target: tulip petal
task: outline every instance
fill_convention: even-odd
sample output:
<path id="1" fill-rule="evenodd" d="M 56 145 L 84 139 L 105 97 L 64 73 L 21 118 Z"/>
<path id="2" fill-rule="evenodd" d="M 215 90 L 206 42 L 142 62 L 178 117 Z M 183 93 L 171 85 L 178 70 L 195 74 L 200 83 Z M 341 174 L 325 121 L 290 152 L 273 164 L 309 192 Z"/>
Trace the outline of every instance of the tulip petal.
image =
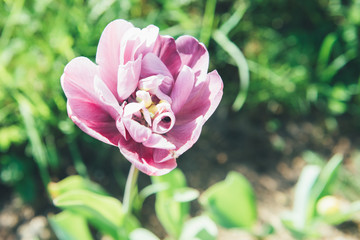
<path id="1" fill-rule="evenodd" d="M 72 98 L 67 101 L 68 106 L 71 110 L 72 116 L 76 116 L 78 118 L 86 121 L 97 122 L 109 122 L 113 121 L 113 119 L 110 114 L 109 114 L 99 105 L 93 102 L 86 101 L 88 100 Z"/>
<path id="2" fill-rule="evenodd" d="M 141 58 L 136 59 L 138 60 L 128 62 L 124 65 L 119 65 L 118 70 L 118 74 L 117 93 L 120 101 L 122 101 L 128 98 L 136 89 L 138 84 L 141 68 Z"/>
<path id="3" fill-rule="evenodd" d="M 120 65 L 124 65 L 125 64 L 129 61 L 133 61 L 135 59 L 134 56 L 134 48 L 136 47 L 137 37 L 141 31 L 139 28 L 136 28 L 134 27 L 125 32 L 120 45 L 121 45 L 120 50 Z"/>
<path id="4" fill-rule="evenodd" d="M 148 175 L 157 176 L 163 175 L 168 173 L 172 170 L 177 166 L 175 158 L 169 159 L 165 162 L 159 163 L 154 162 L 153 155 L 154 149 L 148 148 L 144 146 L 140 143 L 137 143 L 130 139 L 130 140 L 126 141 L 125 139 L 121 138 L 119 141 L 118 146 L 120 151 L 124 156 L 128 160 L 137 168 L 144 173 Z"/>
<path id="5" fill-rule="evenodd" d="M 190 36 L 180 36 L 176 41 L 176 45 L 183 65 L 189 66 L 193 71 L 198 81 L 202 81 L 205 80 L 208 69 L 209 63 L 209 55 L 207 50 L 204 44 L 200 43 L 194 38 Z"/>
<path id="6" fill-rule="evenodd" d="M 175 155 L 179 156 L 191 147 L 198 139 L 200 135 L 201 131 L 204 122 L 202 116 L 199 116 L 199 117 L 191 121 L 181 124 L 175 124 L 173 128 L 166 135 L 167 140 L 172 143 L 176 146 L 176 150 Z"/>
<path id="7" fill-rule="evenodd" d="M 181 109 L 176 115 L 176 120 L 178 124 L 180 124 L 185 121 L 191 121 L 199 116 L 203 116 L 204 122 L 210 117 L 215 110 L 219 104 L 223 93 L 223 83 L 220 77 L 216 71 L 212 71 L 214 72 L 209 73 L 205 81 L 201 82 L 198 86 L 194 87 L 190 94 L 188 99 Z"/>
<path id="8" fill-rule="evenodd" d="M 177 50 L 176 45 L 174 38 L 173 38 L 169 36 L 162 36 L 160 35 L 156 44 L 154 47 L 154 52 L 166 66 L 174 78 L 176 78 L 181 66 L 181 61 L 180 56 Z"/>
<path id="9" fill-rule="evenodd" d="M 99 101 L 98 101 L 103 107 L 113 118 L 115 120 L 121 115 L 123 111 L 114 95 L 112 93 L 101 79 L 96 76 L 95 77 L 94 84 L 94 88 L 97 95 Z"/>
<path id="10" fill-rule="evenodd" d="M 164 137 L 162 135 L 153 133 L 149 138 L 149 139 L 144 142 L 143 143 L 144 146 L 152 148 L 167 149 L 174 149 L 176 148 L 175 145 L 170 142 Z"/>
<path id="11" fill-rule="evenodd" d="M 162 149 L 154 149 L 153 158 L 155 163 L 164 163 L 168 161 L 172 161 L 174 158 L 173 154 L 174 155 L 173 151 L 170 151 Z"/>
<path id="12" fill-rule="evenodd" d="M 94 77 L 98 74 L 98 67 L 92 62 L 88 59 L 84 57 L 77 57 L 70 61 L 65 67 L 63 75 L 61 77 L 61 84 L 65 94 L 67 98 L 75 98 L 96 99 L 95 94 L 93 86 Z"/>
<path id="13" fill-rule="evenodd" d="M 135 28 L 131 23 L 124 20 L 119 19 L 111 22 L 107 25 L 102 34 L 100 38 L 96 54 L 96 62 L 100 67 L 100 75 L 101 77 L 108 87 L 113 93 L 115 95 L 117 87 L 117 79 L 118 67 L 120 63 L 120 48 L 123 36 L 130 29 Z"/>
<path id="14" fill-rule="evenodd" d="M 124 107 L 124 112 L 123 116 L 129 118 L 131 118 L 132 115 L 140 111 L 143 107 L 143 105 L 141 103 L 133 102 L 128 104 Z"/>
<path id="15" fill-rule="evenodd" d="M 172 110 L 175 114 L 180 110 L 187 100 L 193 88 L 195 79 L 194 80 L 194 75 L 192 71 L 189 67 L 185 66 L 183 66 L 183 67 L 179 74 L 177 79 L 176 80 L 170 96 L 172 100 L 172 107 L 171 105 Z"/>
<path id="16" fill-rule="evenodd" d="M 148 53 L 153 51 L 155 43 L 158 38 L 159 34 L 159 28 L 153 25 L 150 25 L 143 29 L 142 29 L 138 36 L 138 40 L 137 42 L 136 49 L 134 49 L 134 57 L 136 58 L 140 55 L 144 56 Z"/>
<path id="17" fill-rule="evenodd" d="M 85 117 L 84 112 L 79 114 L 79 110 L 73 111 L 68 101 L 67 111 L 68 109 L 68 114 L 72 121 L 83 131 L 89 135 L 105 143 L 117 146 L 119 139 L 121 136 L 118 131 L 115 123 L 113 120 L 109 121 L 103 121 L 106 119 L 99 119 L 95 118 L 90 120 L 80 117 Z M 94 121 L 96 120 L 103 120 L 101 121 Z"/>
<path id="18" fill-rule="evenodd" d="M 142 62 L 141 71 L 141 78 L 144 78 L 155 75 L 161 75 L 170 77 L 172 80 L 172 76 L 165 64 L 154 54 L 153 53 L 149 53 L 145 55 Z"/>
<path id="19" fill-rule="evenodd" d="M 133 120 L 128 118 L 125 118 L 121 120 L 123 121 L 123 122 L 130 135 L 135 142 L 141 143 L 149 139 L 152 133 L 150 129 Z"/>

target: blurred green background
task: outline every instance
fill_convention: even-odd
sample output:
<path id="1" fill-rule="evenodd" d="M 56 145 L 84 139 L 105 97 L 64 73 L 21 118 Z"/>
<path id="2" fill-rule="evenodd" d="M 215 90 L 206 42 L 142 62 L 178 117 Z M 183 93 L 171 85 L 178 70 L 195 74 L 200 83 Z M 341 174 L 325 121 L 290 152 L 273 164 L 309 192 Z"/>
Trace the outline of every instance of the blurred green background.
<path id="1" fill-rule="evenodd" d="M 136 27 L 144 27 L 152 23 L 160 28 L 161 33 L 177 37 L 184 34 L 192 35 L 206 44 L 209 50 L 211 63 L 210 69 L 217 69 L 224 82 L 224 96 L 215 119 L 232 120 L 245 113 L 261 116 L 281 115 L 282 117 L 294 119 L 298 117 L 311 119 L 315 116 L 322 119 L 328 129 L 339 130 L 338 121 L 346 120 L 347 127 L 356 133 L 360 130 L 360 51 L 359 47 L 360 25 L 360 1 L 356 0 L 256 0 L 250 1 L 210 0 L 206 1 L 182 0 L 100 0 L 41 0 L 2 0 L 0 5 L 0 194 L 3 202 L 15 192 L 26 202 L 34 203 L 39 199 L 46 199 L 45 186 L 51 181 L 55 181 L 75 173 L 104 182 L 109 181 L 104 175 L 109 171 L 120 184 L 124 184 L 129 165 L 118 155 L 117 161 L 107 161 L 117 149 L 101 144 L 82 133 L 67 117 L 66 100 L 60 85 L 60 77 L 66 64 L 74 57 L 85 56 L 94 61 L 98 42 L 101 32 L 110 21 L 121 18 L 131 21 Z M 275 118 L 258 127 L 274 132 L 281 126 L 281 121 Z"/>

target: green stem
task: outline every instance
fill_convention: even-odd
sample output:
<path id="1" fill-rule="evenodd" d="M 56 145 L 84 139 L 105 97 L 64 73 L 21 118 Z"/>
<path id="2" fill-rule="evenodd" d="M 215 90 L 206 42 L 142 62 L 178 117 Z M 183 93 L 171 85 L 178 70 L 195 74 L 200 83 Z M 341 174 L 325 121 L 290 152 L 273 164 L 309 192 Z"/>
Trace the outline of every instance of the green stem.
<path id="1" fill-rule="evenodd" d="M 126 215 L 127 215 L 131 213 L 132 206 L 132 202 L 135 195 L 136 183 L 138 175 L 139 170 L 132 164 L 130 169 L 128 177 L 126 183 L 123 201 L 123 210 L 125 214 Z"/>

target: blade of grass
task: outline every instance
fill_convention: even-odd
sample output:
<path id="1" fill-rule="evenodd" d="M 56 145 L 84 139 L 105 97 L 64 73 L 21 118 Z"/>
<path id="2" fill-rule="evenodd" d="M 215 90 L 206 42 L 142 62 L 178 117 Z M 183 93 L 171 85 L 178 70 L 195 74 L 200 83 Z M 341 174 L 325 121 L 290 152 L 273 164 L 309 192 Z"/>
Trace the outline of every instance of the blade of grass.
<path id="1" fill-rule="evenodd" d="M 233 104 L 232 108 L 236 111 L 240 110 L 244 103 L 246 99 L 249 86 L 249 68 L 246 60 L 243 54 L 239 48 L 220 30 L 215 30 L 213 33 L 213 37 L 216 42 L 233 58 L 238 68 L 239 77 L 240 83 L 240 89 L 238 94 Z"/>
<path id="2" fill-rule="evenodd" d="M 248 7 L 247 2 L 243 1 L 240 1 L 240 3 L 236 10 L 227 21 L 223 23 L 221 27 L 218 29 L 221 31 L 226 35 L 234 28 L 235 28 L 238 23 L 239 23 L 246 11 Z"/>
<path id="3" fill-rule="evenodd" d="M 317 69 L 319 72 L 323 70 L 326 66 L 329 60 L 332 49 L 337 39 L 335 34 L 331 33 L 327 35 L 323 41 L 323 42 L 320 49 L 317 63 L 318 65 Z"/>
<path id="4" fill-rule="evenodd" d="M 85 178 L 88 178 L 88 175 L 86 166 L 80 154 L 77 146 L 75 141 L 71 137 L 67 137 L 68 146 L 74 162 L 74 166 L 76 170 L 79 174 L 80 175 Z"/>
<path id="5" fill-rule="evenodd" d="M 202 27 L 200 35 L 200 41 L 204 43 L 207 47 L 211 36 L 213 23 L 214 19 L 215 10 L 216 4 L 216 0 L 207 0 L 206 3 L 205 12 L 203 18 Z"/>
<path id="6" fill-rule="evenodd" d="M 342 54 L 336 58 L 323 70 L 321 76 L 320 74 L 320 79 L 323 81 L 327 82 L 331 80 L 338 72 L 341 69 L 349 62 L 355 58 L 357 57 L 357 53 L 356 49 L 351 49 L 346 52 Z"/>
<path id="7" fill-rule="evenodd" d="M 21 115 L 22 116 L 28 138 L 30 142 L 32 153 L 36 163 L 38 166 L 41 178 L 46 189 L 46 187 L 50 181 L 50 177 L 47 169 L 48 165 L 46 148 L 43 142 L 42 142 L 40 134 L 37 128 L 34 120 L 34 116 L 32 115 L 31 108 L 29 101 L 25 97 L 20 94 L 16 94 L 16 98 Z"/>

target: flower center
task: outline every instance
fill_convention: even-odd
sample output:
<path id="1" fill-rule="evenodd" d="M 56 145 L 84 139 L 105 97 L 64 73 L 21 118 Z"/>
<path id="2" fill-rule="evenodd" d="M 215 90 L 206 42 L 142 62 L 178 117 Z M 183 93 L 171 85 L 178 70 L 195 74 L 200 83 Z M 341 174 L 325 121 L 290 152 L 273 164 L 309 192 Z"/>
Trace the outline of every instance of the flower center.
<path id="1" fill-rule="evenodd" d="M 169 102 L 165 100 L 159 100 L 156 96 L 151 94 L 147 91 L 143 90 L 138 90 L 136 93 L 136 101 L 144 106 L 141 110 L 141 114 L 145 121 L 138 121 L 143 124 L 147 122 L 147 126 L 151 127 L 153 132 L 160 134 L 163 134 L 171 130 L 175 122 L 175 116 L 171 109 L 171 106 Z"/>

